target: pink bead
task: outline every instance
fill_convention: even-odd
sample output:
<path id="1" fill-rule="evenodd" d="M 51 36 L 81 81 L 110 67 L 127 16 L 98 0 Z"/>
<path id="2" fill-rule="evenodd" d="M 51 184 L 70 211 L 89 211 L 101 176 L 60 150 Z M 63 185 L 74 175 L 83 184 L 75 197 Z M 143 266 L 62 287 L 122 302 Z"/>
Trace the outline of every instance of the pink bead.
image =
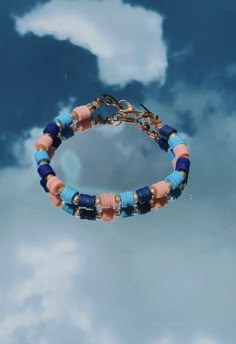
<path id="1" fill-rule="evenodd" d="M 50 178 L 49 179 L 47 182 L 47 187 L 51 193 L 55 195 L 59 193 L 61 188 L 62 189 L 65 186 L 63 182 L 64 181 L 61 181 L 58 177 L 54 176 Z"/>
<path id="2" fill-rule="evenodd" d="M 77 130 L 81 132 L 91 129 L 92 125 L 90 120 L 88 119 L 84 119 L 86 120 L 83 120 L 77 123 Z"/>
<path id="3" fill-rule="evenodd" d="M 168 200 L 167 197 L 163 197 L 161 198 L 155 199 L 154 202 L 153 209 L 156 209 L 157 210 L 161 208 L 166 206 L 168 204 Z"/>
<path id="4" fill-rule="evenodd" d="M 36 149 L 42 149 L 46 151 L 47 151 L 51 148 L 53 141 L 53 140 L 50 136 L 45 134 L 46 135 L 41 136 L 38 140 L 35 145 Z"/>
<path id="5" fill-rule="evenodd" d="M 101 220 L 105 222 L 106 222 L 114 220 L 116 215 L 115 214 L 115 210 L 110 208 L 111 209 L 103 209 L 101 213 Z"/>
<path id="6" fill-rule="evenodd" d="M 154 189 L 155 193 L 155 197 L 157 198 L 161 198 L 167 195 L 167 193 L 168 195 L 170 191 L 170 187 L 165 181 L 161 181 L 156 183 L 150 186 L 152 187 L 150 188 Z"/>
<path id="7" fill-rule="evenodd" d="M 189 156 L 189 152 L 187 146 L 184 144 L 181 144 L 177 145 L 173 150 L 175 155 L 176 161 L 179 157 L 183 156 L 187 156 L 187 157 Z"/>
<path id="8" fill-rule="evenodd" d="M 73 110 L 73 114 L 74 113 L 76 114 L 79 121 L 86 120 L 84 119 L 89 119 L 91 117 L 91 113 L 89 109 L 86 105 L 81 106 L 77 107 Z"/>
<path id="9" fill-rule="evenodd" d="M 174 170 L 175 169 L 177 160 L 176 157 L 172 160 L 172 164 Z"/>
<path id="10" fill-rule="evenodd" d="M 104 193 L 100 195 L 100 200 L 101 206 L 103 209 L 107 209 L 110 208 L 114 209 L 116 204 L 115 199 L 115 194 L 111 193 Z"/>
<path id="11" fill-rule="evenodd" d="M 55 154 L 55 150 L 51 148 L 48 150 L 48 154 L 51 161 L 52 160 Z"/>
<path id="12" fill-rule="evenodd" d="M 63 201 L 62 201 L 58 195 L 55 195 L 51 193 L 50 192 L 49 197 L 50 201 L 57 207 L 60 207 L 61 206 Z"/>

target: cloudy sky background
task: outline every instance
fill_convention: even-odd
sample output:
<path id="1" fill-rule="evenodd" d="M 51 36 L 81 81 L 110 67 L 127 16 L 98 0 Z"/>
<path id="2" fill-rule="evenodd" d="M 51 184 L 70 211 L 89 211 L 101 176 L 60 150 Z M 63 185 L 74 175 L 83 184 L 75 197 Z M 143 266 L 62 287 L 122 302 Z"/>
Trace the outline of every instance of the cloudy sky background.
<path id="1" fill-rule="evenodd" d="M 27 0 L 0 1 L 0 40 L 1 44 L 0 69 L 0 101 L 2 113 L 0 141 L 2 148 L 0 163 L 1 240 L 0 255 L 0 344 L 47 344 L 51 343 L 120 344 L 234 344 L 236 339 L 235 321 L 236 313 L 236 244 L 235 141 L 236 123 L 235 112 L 236 60 L 235 35 L 236 3 L 231 0 L 225 2 L 208 0 L 203 4 L 193 0 L 183 0 L 177 3 L 151 0 L 53 0 L 49 1 Z M 143 103 L 154 112 L 158 113 L 165 123 L 176 127 L 187 142 L 191 153 L 191 171 L 187 188 L 179 199 L 158 211 L 110 223 L 80 221 L 53 207 L 40 187 L 33 157 L 35 143 L 45 125 L 58 113 L 70 111 L 74 106 L 85 104 L 105 92 L 112 94 L 118 99 L 125 98 L 137 105 Z M 105 191 L 122 191 L 150 185 L 166 176 L 170 170 L 170 165 L 156 144 L 135 128 L 123 125 L 119 127 L 100 127 L 75 137 L 61 145 L 52 165 L 62 179 L 82 192 L 98 194 Z"/>

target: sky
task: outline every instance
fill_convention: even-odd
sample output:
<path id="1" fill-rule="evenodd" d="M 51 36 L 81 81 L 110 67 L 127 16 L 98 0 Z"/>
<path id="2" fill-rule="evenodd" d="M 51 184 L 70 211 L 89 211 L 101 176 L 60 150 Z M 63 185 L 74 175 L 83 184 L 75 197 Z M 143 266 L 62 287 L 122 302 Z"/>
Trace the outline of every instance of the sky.
<path id="1" fill-rule="evenodd" d="M 236 1 L 207 0 L 203 3 L 193 0 L 173 2 L 161 0 L 43 0 L 2 1 L 0 3 L 0 102 L 2 113 L 0 141 L 2 149 L 0 163 L 1 238 L 0 243 L 0 343 L 9 344 L 75 344 L 236 344 L 235 320 L 236 316 L 236 240 L 235 143 L 236 121 L 235 113 L 236 59 L 235 33 Z M 161 209 L 127 219 L 118 219 L 114 222 L 88 221 L 77 219 L 54 207 L 40 186 L 33 155 L 35 142 L 41 136 L 43 128 L 59 113 L 70 113 L 75 106 L 86 104 L 105 92 L 119 99 L 126 99 L 136 106 L 143 103 L 161 118 L 163 122 L 177 128 L 180 135 L 186 140 L 191 156 L 191 169 L 187 186 L 180 198 Z M 67 141 L 58 149 L 52 165 L 61 179 L 81 192 L 95 194 L 133 190 L 163 179 L 171 170 L 170 164 L 156 143 L 128 124 L 116 127 L 104 126 L 79 134 Z"/>

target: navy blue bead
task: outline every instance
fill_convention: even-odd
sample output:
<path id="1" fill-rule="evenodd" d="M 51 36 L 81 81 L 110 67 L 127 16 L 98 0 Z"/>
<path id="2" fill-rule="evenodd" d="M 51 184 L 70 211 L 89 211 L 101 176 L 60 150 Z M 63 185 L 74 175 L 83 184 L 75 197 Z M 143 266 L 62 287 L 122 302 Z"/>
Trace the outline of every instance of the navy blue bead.
<path id="1" fill-rule="evenodd" d="M 54 137 L 53 140 L 52 146 L 56 149 L 60 146 L 62 142 L 60 138 L 58 137 Z"/>
<path id="2" fill-rule="evenodd" d="M 150 188 L 147 186 L 144 187 L 137 190 L 136 191 L 136 192 L 138 195 L 139 200 L 138 201 L 139 204 L 145 203 L 150 201 L 152 197 L 152 194 Z"/>
<path id="3" fill-rule="evenodd" d="M 134 207 L 132 206 L 128 206 L 126 207 L 122 207 L 121 210 L 121 214 L 123 218 L 131 217 L 134 216 Z"/>
<path id="4" fill-rule="evenodd" d="M 48 193 L 49 192 L 49 188 L 48 190 L 46 183 L 47 185 L 47 181 L 43 179 L 41 179 L 40 182 L 41 186 L 43 187 L 44 191 Z"/>
<path id="5" fill-rule="evenodd" d="M 64 138 L 64 139 L 68 139 L 72 137 L 73 135 L 74 137 L 74 132 L 72 128 L 70 127 L 67 127 L 63 128 L 61 133 Z"/>
<path id="6" fill-rule="evenodd" d="M 169 136 L 173 133 L 177 133 L 177 130 L 176 129 L 171 127 L 167 125 L 165 125 L 159 130 L 159 134 L 166 140 L 168 140 Z"/>
<path id="7" fill-rule="evenodd" d="M 97 215 L 96 209 L 90 210 L 84 209 L 80 209 L 80 219 L 85 220 L 83 219 L 90 220 L 96 220 L 96 213 Z"/>
<path id="8" fill-rule="evenodd" d="M 45 134 L 47 133 L 48 135 L 49 133 L 52 138 L 58 137 L 57 136 L 58 134 L 60 129 L 58 125 L 54 122 L 51 122 L 51 124 L 50 122 L 44 130 L 43 133 Z"/>
<path id="9" fill-rule="evenodd" d="M 50 165 L 48 164 L 42 164 L 44 165 L 40 165 L 38 168 L 38 172 L 41 178 L 43 179 L 49 174 L 51 174 L 55 176 L 56 175 L 54 171 Z"/>
<path id="10" fill-rule="evenodd" d="M 181 196 L 182 192 L 180 188 L 176 188 L 176 189 L 171 191 L 169 195 L 171 201 L 173 201 L 177 199 Z"/>
<path id="11" fill-rule="evenodd" d="M 169 147 L 168 141 L 162 138 L 158 140 L 159 147 L 163 150 L 166 151 L 168 151 Z"/>
<path id="12" fill-rule="evenodd" d="M 151 211 L 151 207 L 150 202 L 146 202 L 142 204 L 138 204 L 138 213 L 141 215 L 145 214 Z"/>
<path id="13" fill-rule="evenodd" d="M 95 208 L 96 200 L 96 196 L 93 196 L 85 194 L 80 194 L 78 206 L 84 208 L 90 209 L 94 209 Z"/>
<path id="14" fill-rule="evenodd" d="M 175 170 L 181 171 L 185 171 L 187 174 L 189 171 L 190 165 L 190 161 L 189 159 L 184 157 L 181 157 L 177 159 Z"/>

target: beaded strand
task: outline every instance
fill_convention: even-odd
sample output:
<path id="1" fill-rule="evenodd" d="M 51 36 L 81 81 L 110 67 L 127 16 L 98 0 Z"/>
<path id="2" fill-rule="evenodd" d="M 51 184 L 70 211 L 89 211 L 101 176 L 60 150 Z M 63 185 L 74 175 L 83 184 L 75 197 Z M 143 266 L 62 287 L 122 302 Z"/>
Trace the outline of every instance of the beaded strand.
<path id="1" fill-rule="evenodd" d="M 100 98 L 97 98 L 92 102 L 86 105 L 76 107 L 70 115 L 66 114 L 62 114 L 55 117 L 54 121 L 48 124 L 44 130 L 42 135 L 37 141 L 35 145 L 36 151 L 34 155 L 40 177 L 41 177 L 40 183 L 43 188 L 49 195 L 50 201 L 57 207 L 61 207 L 66 212 L 81 219 L 94 220 L 99 219 L 106 222 L 115 220 L 117 217 L 128 218 L 138 214 L 145 214 L 153 209 L 157 210 L 167 205 L 169 201 L 176 200 L 181 194 L 187 182 L 190 167 L 189 152 L 185 142 L 177 135 L 177 130 L 161 122 L 158 116 L 153 114 L 142 105 L 145 111 L 137 111 L 125 100 L 116 101 L 113 97 L 105 95 Z M 171 162 L 173 170 L 164 180 L 155 183 L 150 186 L 146 186 L 133 191 L 124 191 L 119 194 L 107 193 L 103 193 L 99 195 L 89 195 L 80 193 L 69 185 L 65 185 L 63 181 L 58 178 L 50 163 L 57 149 L 63 141 L 73 136 L 77 132 L 83 132 L 91 129 L 93 125 L 118 125 L 124 122 L 134 124 L 137 128 L 143 131 L 158 144 L 161 149 L 165 151 L 168 158 Z M 100 116 L 92 116 L 92 113 L 104 103 L 116 107 L 118 111 L 116 114 L 104 119 Z"/>

